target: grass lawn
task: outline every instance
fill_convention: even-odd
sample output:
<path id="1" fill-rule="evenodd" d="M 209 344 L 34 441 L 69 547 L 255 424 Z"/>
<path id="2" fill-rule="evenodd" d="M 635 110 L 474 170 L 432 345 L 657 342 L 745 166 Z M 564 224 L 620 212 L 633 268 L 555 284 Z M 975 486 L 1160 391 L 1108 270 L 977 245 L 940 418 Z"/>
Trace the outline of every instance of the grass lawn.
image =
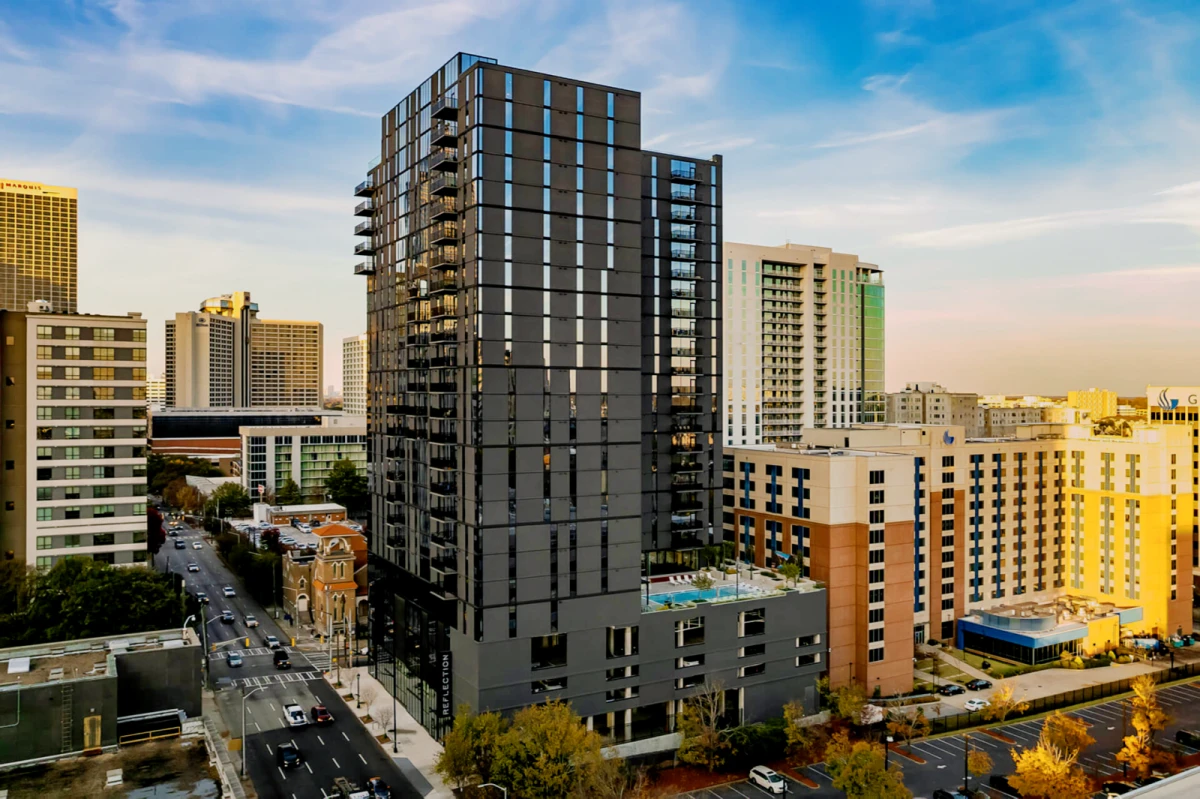
<path id="1" fill-rule="evenodd" d="M 946 653 L 996 678 L 1001 679 L 1033 671 L 1039 669 L 1029 666 L 1011 664 L 950 648 L 943 648 Z M 982 664 L 985 660 L 991 665 L 986 670 Z"/>

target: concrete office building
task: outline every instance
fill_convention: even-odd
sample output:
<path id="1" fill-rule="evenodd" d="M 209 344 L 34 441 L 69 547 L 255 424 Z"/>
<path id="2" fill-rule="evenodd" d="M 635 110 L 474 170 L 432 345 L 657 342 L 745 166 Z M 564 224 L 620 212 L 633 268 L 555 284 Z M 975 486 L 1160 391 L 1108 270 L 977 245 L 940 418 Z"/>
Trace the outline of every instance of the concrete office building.
<path id="1" fill-rule="evenodd" d="M 1069 391 L 1066 403 L 1068 407 L 1080 409 L 1088 412 L 1091 419 L 1097 420 L 1118 415 L 1118 396 L 1116 392 L 1097 388 L 1092 388 L 1085 390 Z"/>
<path id="2" fill-rule="evenodd" d="M 204 300 L 198 311 L 178 313 L 166 322 L 166 406 L 179 408 L 320 406 L 323 363 L 323 327 L 319 322 L 258 319 L 258 303 L 251 301 L 249 292 L 236 292 Z"/>
<path id="3" fill-rule="evenodd" d="M 121 316 L 55 313 L 45 304 L 32 303 L 29 311 L 0 311 L 4 340 L 0 363 L 5 382 L 0 389 L 0 411 L 5 427 L 0 433 L 0 457 L 5 465 L 0 487 L 4 503 L 0 553 L 46 569 L 63 556 L 80 556 L 118 565 L 146 560 L 146 322 L 138 313 Z"/>
<path id="4" fill-rule="evenodd" d="M 984 409 L 979 405 L 979 394 L 964 392 L 950 392 L 936 382 L 909 382 L 903 391 L 887 394 L 887 406 L 886 419 L 887 423 L 960 425 L 965 429 L 967 437 L 979 437 L 985 434 Z"/>
<path id="5" fill-rule="evenodd" d="M 884 421 L 884 289 L 881 269 L 854 256 L 834 252 L 828 248 L 791 244 L 775 247 L 727 242 L 724 249 L 724 321 L 722 327 L 725 374 L 725 445 L 798 442 L 804 427 L 839 427 L 857 423 Z"/>
<path id="6" fill-rule="evenodd" d="M 155 377 L 148 378 L 146 386 L 147 402 L 148 406 L 152 408 L 161 408 L 165 406 L 166 400 L 166 381 L 165 374 Z"/>
<path id="7" fill-rule="evenodd" d="M 368 365 L 367 334 L 343 338 L 343 386 L 342 390 L 343 410 L 346 414 L 365 417 L 367 413 L 367 385 Z"/>
<path id="8" fill-rule="evenodd" d="M 359 274 L 367 275 L 372 501 L 370 535 L 374 659 L 379 677 L 422 724 L 440 736 L 459 702 L 507 712 L 552 697 L 568 699 L 589 725 L 621 740 L 670 731 L 677 704 L 705 679 L 722 678 L 731 692 L 729 710 L 749 720 L 776 713 L 782 696 L 802 697 L 821 666 L 807 658 L 825 593 L 815 590 L 714 605 L 712 611 L 645 609 L 641 578 L 688 572 L 720 523 L 719 438 L 721 159 L 692 159 L 641 150 L 640 94 L 501 65 L 490 59 L 458 54 L 383 117 L 380 153 L 359 188 Z M 754 631 L 767 614 L 763 649 L 740 642 L 744 610 Z"/>
<path id="9" fill-rule="evenodd" d="M 77 191 L 73 188 L 45 185 L 35 182 L 0 179 L 0 310 L 23 311 L 31 301 L 44 301 L 60 313 L 77 313 Z"/>
<path id="10" fill-rule="evenodd" d="M 343 417 L 342 412 L 315 407 L 283 408 L 227 408 L 166 408 L 154 410 L 150 420 L 150 447 L 155 454 L 209 459 L 227 474 L 240 474 L 242 448 L 241 427 L 321 426 L 324 419 Z"/>
<path id="11" fill-rule="evenodd" d="M 326 497 L 325 481 L 334 464 L 341 460 L 351 460 L 362 475 L 366 474 L 367 455 L 366 422 L 365 417 L 339 416 L 323 416 L 320 426 L 244 426 L 240 428 L 242 458 L 241 483 L 254 498 L 258 497 L 260 485 L 265 493 L 274 494 L 288 478 L 294 480 L 306 500 L 318 501 Z"/>
<path id="12" fill-rule="evenodd" d="M 1128 437 L 1095 435 L 1089 426 L 1038 425 L 1020 428 L 1012 438 L 968 439 L 960 425 L 876 425 L 848 429 L 806 431 L 806 444 L 817 449 L 734 448 L 726 455 L 727 504 L 724 536 L 759 566 L 802 557 L 805 572 L 829 585 L 830 679 L 855 679 L 868 689 L 905 690 L 912 640 L 955 639 L 959 619 L 1018 603 L 1051 603 L 1067 597 L 1083 597 L 1120 608 L 1125 632 L 1168 634 L 1193 628 L 1186 565 L 1192 551 L 1185 521 L 1192 513 L 1185 462 L 1191 450 L 1188 431 L 1167 426 L 1135 426 Z M 1085 624 L 1059 642 L 1069 647 L 1115 645 L 1120 637 L 1092 641 Z M 903 645 L 891 646 L 892 625 L 911 622 L 914 636 Z M 904 597 L 909 607 L 892 606 Z M 839 576 L 830 565 L 846 568 Z"/>

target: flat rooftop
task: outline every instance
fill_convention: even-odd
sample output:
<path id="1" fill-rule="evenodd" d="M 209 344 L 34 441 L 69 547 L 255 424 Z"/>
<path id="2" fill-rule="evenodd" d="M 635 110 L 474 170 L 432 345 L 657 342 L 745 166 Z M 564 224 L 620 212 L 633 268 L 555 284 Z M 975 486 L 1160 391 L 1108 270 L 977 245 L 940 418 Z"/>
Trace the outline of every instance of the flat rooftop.
<path id="1" fill-rule="evenodd" d="M 0 690 L 20 686 L 104 676 L 113 670 L 109 656 L 132 651 L 200 645 L 199 639 L 191 628 L 151 632 L 110 638 L 93 638 L 9 648 L 0 650 Z"/>
<path id="2" fill-rule="evenodd" d="M 9 658 L 0 665 L 0 681 L 7 685 L 15 685 L 26 686 L 51 682 L 59 682 L 75 680 L 87 677 L 109 676 L 108 653 L 102 650 L 88 653 Z"/>

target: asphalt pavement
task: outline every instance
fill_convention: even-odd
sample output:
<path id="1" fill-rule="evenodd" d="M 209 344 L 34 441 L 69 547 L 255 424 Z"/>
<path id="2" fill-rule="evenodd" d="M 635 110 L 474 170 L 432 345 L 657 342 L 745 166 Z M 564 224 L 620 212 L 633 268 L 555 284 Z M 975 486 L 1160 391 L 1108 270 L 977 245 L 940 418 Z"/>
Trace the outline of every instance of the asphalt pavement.
<path id="1" fill-rule="evenodd" d="M 209 649 L 215 644 L 218 651 L 209 653 L 209 684 L 232 739 L 241 736 L 243 695 L 245 699 L 245 768 L 260 796 L 296 799 L 318 799 L 331 795 L 334 778 L 343 776 L 365 787 L 367 777 L 380 776 L 391 785 L 393 796 L 418 799 L 423 795 L 409 782 L 324 677 L 321 668 L 329 663 L 323 653 L 307 653 L 291 646 L 291 636 L 243 588 L 198 531 L 186 527 L 177 539 L 186 542 L 186 550 L 177 550 L 169 537 L 155 560 L 156 567 L 182 573 L 188 592 L 205 591 L 211 601 L 205 608 Z M 308 715 L 314 705 L 323 704 L 335 718 L 331 725 L 290 728 L 284 718 L 283 707 L 297 703 Z M 285 770 L 276 763 L 278 745 L 285 742 L 294 743 L 306 760 L 300 768 Z M 275 635 L 289 652 L 292 665 L 290 670 L 275 670 L 272 651 L 264 644 L 266 635 Z M 226 665 L 228 652 L 241 653 L 244 665 L 235 669 Z M 232 610 L 235 622 L 229 625 L 220 620 L 222 610 Z M 258 628 L 245 627 L 245 614 L 253 614 L 259 622 Z M 188 562 L 199 564 L 200 572 L 186 572 Z M 223 587 L 232 586 L 236 596 L 224 597 Z M 240 757 L 234 752 L 234 761 L 240 766 Z M 192 547 L 199 540 L 201 549 Z"/>
<path id="2" fill-rule="evenodd" d="M 994 763 L 992 774 L 1011 774 L 1013 770 L 1012 751 L 1035 745 L 1045 719 L 1036 719 L 996 728 L 1017 743 L 1010 744 L 979 731 L 912 743 L 912 752 L 927 762 L 919 764 L 894 752 L 889 753 L 890 761 L 901 767 L 905 784 L 916 797 L 929 797 L 936 788 L 953 789 L 963 784 L 966 747 L 985 751 Z M 1080 765 L 1090 775 L 1118 781 L 1123 777 L 1122 766 L 1112 758 L 1121 747 L 1123 735 L 1129 730 L 1129 701 L 1124 698 L 1066 712 L 1087 723 L 1095 743 L 1081 753 Z M 1174 743 L 1174 733 L 1179 729 L 1200 730 L 1200 682 L 1167 685 L 1158 691 L 1159 701 L 1171 719 L 1166 731 L 1158 735 L 1159 742 L 1184 754 L 1194 754 L 1197 750 Z M 820 799 L 845 796 L 832 787 L 832 780 L 821 763 L 801 770 L 802 774 L 817 784 L 815 790 L 787 777 L 788 794 Z M 745 781 L 733 784 L 678 794 L 687 799 L 747 799 L 770 796 L 766 791 Z M 971 779 L 971 787 L 985 787 L 992 796 L 1004 798 L 1015 796 L 986 785 L 989 775 Z"/>

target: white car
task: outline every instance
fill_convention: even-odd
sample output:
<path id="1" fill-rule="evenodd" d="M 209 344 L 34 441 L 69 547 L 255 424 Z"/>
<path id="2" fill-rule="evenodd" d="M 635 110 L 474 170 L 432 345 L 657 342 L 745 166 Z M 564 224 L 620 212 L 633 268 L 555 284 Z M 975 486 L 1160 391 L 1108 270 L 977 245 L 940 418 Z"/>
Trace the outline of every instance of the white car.
<path id="1" fill-rule="evenodd" d="M 189 563 L 187 567 L 187 571 L 191 573 L 199 572 L 200 570 L 198 564 L 194 563 Z"/>
<path id="2" fill-rule="evenodd" d="M 228 597 L 235 597 L 236 595 L 234 588 L 230 586 L 225 586 L 222 590 L 223 596 Z"/>
<path id="3" fill-rule="evenodd" d="M 264 640 L 266 644 L 269 649 L 278 649 L 281 645 L 278 639 L 273 635 L 267 635 Z"/>
<path id="4" fill-rule="evenodd" d="M 192 547 L 194 550 L 198 550 L 202 549 L 203 545 L 200 541 L 197 541 L 193 542 Z"/>
<path id="5" fill-rule="evenodd" d="M 259 622 L 254 615 L 246 615 L 244 618 L 245 627 L 250 628 L 254 628 L 259 626 Z"/>
<path id="6" fill-rule="evenodd" d="M 309 533 L 313 530 L 310 525 L 306 523 L 300 523 L 295 527 L 300 531 L 305 533 Z"/>
<path id="7" fill-rule="evenodd" d="M 756 766 L 749 772 L 749 782 L 773 794 L 783 794 L 786 789 L 786 784 L 784 778 L 773 770 L 765 766 Z"/>
<path id="8" fill-rule="evenodd" d="M 284 719 L 288 727 L 300 727 L 307 726 L 308 722 L 307 716 L 301 707 L 297 704 L 285 705 L 284 712 Z"/>
<path id="9" fill-rule="evenodd" d="M 967 700 L 964 705 L 965 709 L 970 712 L 980 711 L 989 706 L 989 703 L 985 700 L 973 698 Z"/>

